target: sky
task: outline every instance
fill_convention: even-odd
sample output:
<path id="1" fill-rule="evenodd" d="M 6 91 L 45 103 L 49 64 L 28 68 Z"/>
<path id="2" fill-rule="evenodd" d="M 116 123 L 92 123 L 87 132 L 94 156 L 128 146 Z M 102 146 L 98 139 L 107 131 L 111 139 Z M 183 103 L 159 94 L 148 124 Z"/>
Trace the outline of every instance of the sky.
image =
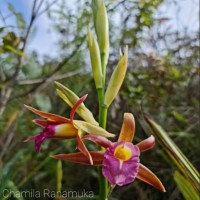
<path id="1" fill-rule="evenodd" d="M 57 52 L 56 48 L 55 43 L 58 38 L 57 39 L 57 35 L 51 28 L 51 22 L 48 18 L 46 14 L 42 14 L 35 22 L 35 24 L 34 28 L 36 28 L 32 37 L 31 35 L 30 41 L 27 46 L 27 51 L 37 50 L 36 51 L 41 55 L 56 56 Z M 0 10 L 3 15 L 4 16 L 8 16 L 6 19 L 6 24 L 9 25 L 15 25 L 15 17 L 11 16 L 9 17 L 8 13 L 11 13 L 8 9 L 8 3 L 12 3 L 14 6 L 16 11 L 22 13 L 27 23 L 28 24 L 30 20 L 30 16 L 33 0 L 0 0 Z M 4 25 L 1 19 L 0 20 L 0 28 L 3 24 L 4 27 Z M 45 3 L 41 8 L 41 10 L 43 10 L 45 5 Z"/>
<path id="2" fill-rule="evenodd" d="M 166 17 L 170 19 L 167 23 L 172 26 L 173 30 L 180 30 L 186 27 L 191 31 L 195 31 L 199 30 L 199 17 L 198 19 L 199 11 L 199 0 L 178 0 L 178 6 L 172 3 L 165 3 L 161 5 L 155 16 L 161 17 L 160 16 Z M 26 50 L 29 51 L 36 50 L 40 56 L 46 55 L 56 57 L 58 50 L 55 44 L 58 38 L 57 34 L 51 28 L 51 22 L 46 14 L 44 14 L 39 17 L 36 22 L 37 28 L 29 43 Z M 0 11 L 3 16 L 6 17 L 6 25 L 15 25 L 15 19 L 13 16 L 9 16 L 8 3 L 12 3 L 17 11 L 23 13 L 24 17 L 27 22 L 30 20 L 30 16 L 33 0 L 0 0 Z M 5 26 L 1 17 L 0 19 L 0 27 Z M 169 0 L 165 2 L 176 2 L 175 0 Z M 54 0 L 48 0 L 48 2 L 52 2 Z M 45 4 L 44 4 L 42 8 L 40 9 L 44 9 Z M 73 0 L 67 2 L 73 3 Z"/>

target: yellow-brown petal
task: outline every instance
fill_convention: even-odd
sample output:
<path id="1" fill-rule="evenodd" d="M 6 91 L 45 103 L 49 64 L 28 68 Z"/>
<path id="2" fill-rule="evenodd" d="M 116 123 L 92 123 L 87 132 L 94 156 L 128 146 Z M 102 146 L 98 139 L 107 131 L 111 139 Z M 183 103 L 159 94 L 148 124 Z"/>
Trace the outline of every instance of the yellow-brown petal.
<path id="1" fill-rule="evenodd" d="M 54 121 L 60 123 L 69 123 L 70 121 L 71 120 L 64 117 L 50 113 L 44 112 L 36 109 L 30 106 L 24 105 L 26 108 L 38 115 L 51 121 Z"/>
<path id="2" fill-rule="evenodd" d="M 97 135 L 87 134 L 88 135 L 84 135 L 82 138 L 83 140 L 87 139 L 85 140 L 89 140 L 97 144 L 98 145 L 103 146 L 101 147 L 108 148 L 112 143 L 112 142 L 106 138 L 102 136 Z"/>
<path id="3" fill-rule="evenodd" d="M 146 167 L 144 165 L 140 164 L 139 167 L 139 171 L 137 175 L 137 178 L 141 180 L 150 185 L 151 185 L 156 188 L 162 191 L 162 192 L 166 192 L 166 191 L 163 185 L 157 176 L 150 170 Z"/>
<path id="4" fill-rule="evenodd" d="M 141 141 L 141 142 L 136 145 L 137 146 L 139 147 L 140 151 L 141 152 L 145 151 L 154 147 L 155 145 L 155 137 L 152 135 L 146 139 Z"/>
<path id="5" fill-rule="evenodd" d="M 48 122 L 47 120 L 41 119 L 34 119 L 33 122 L 37 125 L 41 126 L 43 128 L 47 126 Z"/>
<path id="6" fill-rule="evenodd" d="M 84 121 L 78 120 L 73 120 L 73 124 L 79 129 L 80 129 L 85 132 L 90 134 L 103 136 L 104 137 L 115 137 L 115 135 L 106 131 L 106 130 L 98 126 L 88 123 Z"/>
<path id="7" fill-rule="evenodd" d="M 133 138 L 134 138 L 135 128 L 135 121 L 134 116 L 130 113 L 125 113 L 124 115 L 124 119 L 121 130 L 118 141 L 132 142 Z"/>
<path id="8" fill-rule="evenodd" d="M 79 135 L 78 133 L 76 139 L 77 143 L 77 147 L 84 155 L 85 156 L 87 157 L 90 162 L 91 165 L 93 165 L 93 161 L 91 156 L 85 145 L 82 140 L 80 136 Z"/>
<path id="9" fill-rule="evenodd" d="M 82 152 L 77 152 L 79 153 L 62 154 L 57 155 L 53 156 L 50 156 L 53 158 L 67 161 L 86 165 L 91 165 L 91 164 L 89 160 Z M 89 151 L 90 154 L 92 158 L 94 166 L 95 165 L 102 165 L 102 162 L 104 158 L 104 152 L 102 151 Z"/>

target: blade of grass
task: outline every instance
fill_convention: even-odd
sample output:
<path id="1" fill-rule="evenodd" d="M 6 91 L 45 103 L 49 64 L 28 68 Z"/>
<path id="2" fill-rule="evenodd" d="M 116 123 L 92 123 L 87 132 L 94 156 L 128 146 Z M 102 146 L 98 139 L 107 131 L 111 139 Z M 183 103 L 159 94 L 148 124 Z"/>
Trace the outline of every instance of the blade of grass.
<path id="1" fill-rule="evenodd" d="M 185 199 L 186 200 L 199 200 L 199 195 L 198 193 L 194 188 L 190 181 L 184 177 L 184 176 L 179 173 L 179 171 L 175 171 L 174 175 L 174 179 L 179 189 L 183 195 Z"/>
<path id="2" fill-rule="evenodd" d="M 161 126 L 160 126 L 154 121 L 148 117 L 146 116 L 145 115 L 143 120 L 141 120 L 141 124 L 143 127 L 145 131 L 149 133 L 149 131 L 156 137 L 158 141 L 162 146 L 174 162 L 185 176 L 189 179 L 196 191 L 200 190 L 199 189 L 199 174 L 195 168 L 192 164 L 182 152 L 179 148 L 168 135 L 163 129 Z"/>
<path id="3" fill-rule="evenodd" d="M 62 161 L 60 160 L 58 160 L 57 165 L 57 192 L 61 192 L 62 190 L 62 180 L 63 174 L 62 165 Z"/>

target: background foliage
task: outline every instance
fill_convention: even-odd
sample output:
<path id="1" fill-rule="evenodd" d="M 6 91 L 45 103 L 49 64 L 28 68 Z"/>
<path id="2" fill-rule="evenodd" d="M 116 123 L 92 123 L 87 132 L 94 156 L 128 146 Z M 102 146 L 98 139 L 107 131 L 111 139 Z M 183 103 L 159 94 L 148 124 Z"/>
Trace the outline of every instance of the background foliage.
<path id="1" fill-rule="evenodd" d="M 92 18 L 90 1 L 74 1 L 74 4 L 69 6 L 65 1 L 40 1 L 34 0 L 32 7 L 32 11 L 29 15 L 28 19 L 15 9 L 14 5 L 8 3 L 9 15 L 15 18 L 16 23 L 14 27 L 8 23 L 9 16 L 1 11 L 0 40 L 0 166 L 0 193 L 6 188 L 23 191 L 33 189 L 41 191 L 45 188 L 56 190 L 57 184 L 57 162 L 48 156 L 56 153 L 73 151 L 75 147 L 75 141 L 45 141 L 41 153 L 36 154 L 33 147 L 33 143 L 23 143 L 23 139 L 40 131 L 32 122 L 33 114 L 24 109 L 23 104 L 31 105 L 42 110 L 65 116 L 69 116 L 69 108 L 55 93 L 53 81 L 58 80 L 80 95 L 89 93 L 86 104 L 95 114 L 98 109 L 94 83 L 92 78 L 86 39 L 87 26 L 91 24 Z M 145 132 L 139 122 L 138 117 L 143 112 L 147 113 L 166 130 L 168 134 L 188 158 L 195 167 L 199 166 L 198 153 L 199 140 L 197 136 L 199 129 L 199 76 L 199 53 L 198 32 L 186 28 L 178 30 L 167 26 L 168 18 L 155 15 L 162 4 L 174 4 L 175 1 L 160 0 L 138 1 L 118 1 L 108 0 L 106 3 L 108 11 L 110 26 L 111 49 L 107 75 L 110 76 L 112 69 L 117 65 L 119 47 L 129 46 L 129 66 L 126 78 L 119 95 L 111 107 L 107 126 L 109 131 L 119 133 L 124 112 L 131 112 L 135 114 L 137 125 L 135 143 L 147 137 Z M 143 153 L 141 161 L 159 176 L 166 188 L 167 193 L 162 193 L 137 180 L 133 184 L 120 188 L 116 188 L 112 195 L 113 198 L 122 200 L 139 199 L 167 199 L 174 200 L 183 198 L 173 178 L 173 174 L 177 168 L 163 150 L 162 146 L 157 145 L 154 149 L 147 153 Z M 78 191 L 84 188 L 98 193 L 97 173 L 96 168 L 63 162 L 62 167 L 63 173 L 62 186 L 63 190 L 73 190 Z M 57 36 L 56 47 L 58 51 L 56 58 L 47 55 L 42 57 L 37 51 L 26 51 L 27 45 L 34 36 L 35 29 L 42 15 L 47 15 L 51 21 L 51 25 Z M 89 144 L 91 149 L 95 147 Z"/>

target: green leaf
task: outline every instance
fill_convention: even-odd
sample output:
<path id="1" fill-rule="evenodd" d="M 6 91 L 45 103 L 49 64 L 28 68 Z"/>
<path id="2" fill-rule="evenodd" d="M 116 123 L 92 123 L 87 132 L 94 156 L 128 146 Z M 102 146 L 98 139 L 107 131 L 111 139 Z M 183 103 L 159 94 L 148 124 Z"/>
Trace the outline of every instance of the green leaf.
<path id="1" fill-rule="evenodd" d="M 16 11 L 14 7 L 11 3 L 8 3 L 8 8 L 12 13 L 16 13 Z"/>
<path id="2" fill-rule="evenodd" d="M 172 114 L 174 115 L 175 119 L 181 122 L 186 122 L 184 115 L 176 111 L 173 111 Z"/>
<path id="3" fill-rule="evenodd" d="M 21 51 L 12 47 L 13 46 L 6 45 L 2 46 L 5 48 L 3 49 L 7 51 L 5 52 L 12 52 L 17 54 L 23 57 L 25 57 L 25 54 Z"/>
<path id="4" fill-rule="evenodd" d="M 13 44 L 17 37 L 15 33 L 13 32 L 8 32 L 3 38 L 3 44 L 6 45 L 15 46 Z"/>
<path id="5" fill-rule="evenodd" d="M 183 195 L 185 199 L 186 200 L 199 200 L 199 195 L 198 193 L 194 188 L 190 181 L 182 175 L 177 171 L 175 171 L 174 175 L 174 179 L 180 191 Z"/>
<path id="6" fill-rule="evenodd" d="M 158 141 L 162 146 L 171 158 L 172 160 L 177 166 L 181 171 L 188 179 L 194 187 L 194 189 L 198 191 L 199 183 L 199 179 L 200 177 L 198 172 L 194 166 L 192 164 L 182 152 L 179 148 L 173 141 L 169 136 L 163 129 L 163 128 L 156 123 L 156 122 L 149 118 L 150 117 L 145 116 L 145 121 L 140 124 L 144 127 L 149 134 L 149 131 L 156 137 Z M 150 130 L 147 130 L 147 126 L 150 129 Z M 144 123 L 146 122 L 147 124 Z"/>
<path id="7" fill-rule="evenodd" d="M 180 72 L 176 67 L 172 66 L 170 67 L 169 68 L 169 77 L 171 77 L 176 80 L 179 79 L 180 75 Z"/>
<path id="8" fill-rule="evenodd" d="M 24 30 L 26 27 L 26 23 L 24 18 L 22 14 L 20 13 L 16 13 L 17 25 L 18 28 Z"/>
<path id="9" fill-rule="evenodd" d="M 0 33 L 3 32 L 5 27 L 0 27 Z"/>
<path id="10" fill-rule="evenodd" d="M 26 22 L 23 15 L 21 13 L 17 12 L 16 11 L 14 6 L 10 3 L 8 3 L 8 9 L 13 13 L 16 18 L 17 26 L 18 28 L 24 30 L 26 27 Z"/>

